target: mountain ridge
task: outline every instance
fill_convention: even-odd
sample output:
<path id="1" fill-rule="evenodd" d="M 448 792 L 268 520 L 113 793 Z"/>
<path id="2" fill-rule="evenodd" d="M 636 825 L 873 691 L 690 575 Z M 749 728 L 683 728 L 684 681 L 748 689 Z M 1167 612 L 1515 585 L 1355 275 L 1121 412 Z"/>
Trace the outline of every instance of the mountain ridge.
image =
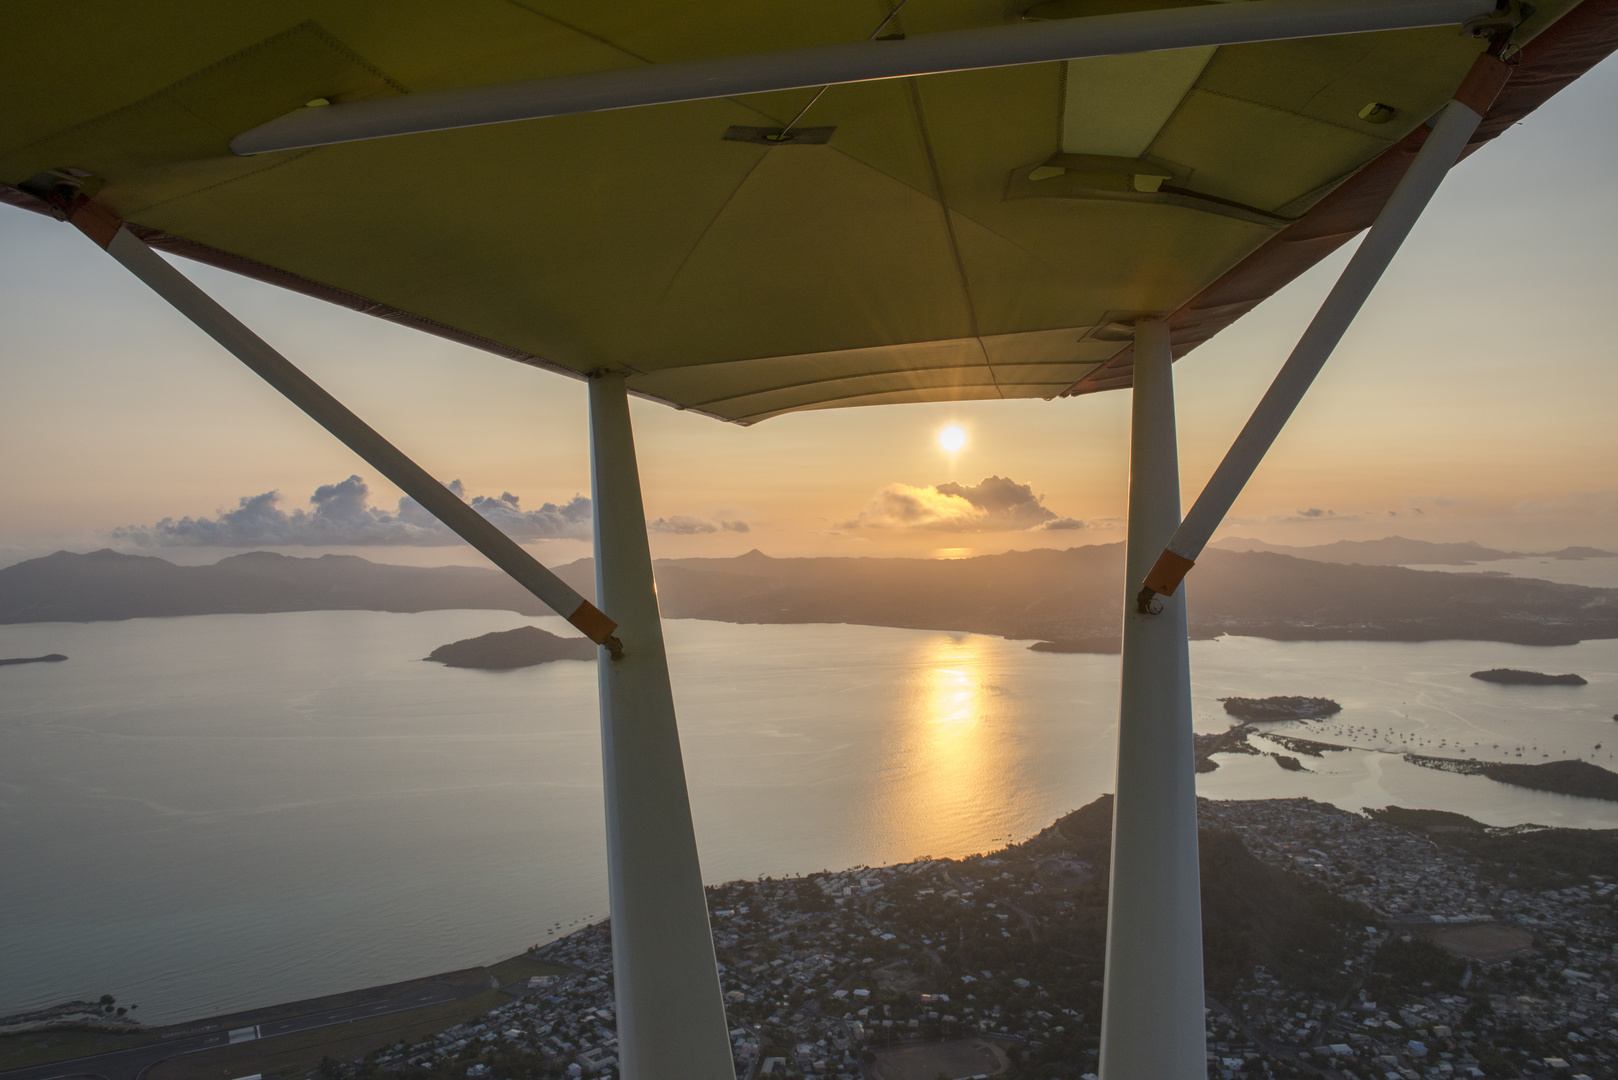
<path id="1" fill-rule="evenodd" d="M 1375 540 L 1341 540 L 1327 544 L 1304 546 L 1273 545 L 1253 538 L 1227 537 L 1213 545 L 1218 550 L 1274 553 L 1323 562 L 1385 566 L 1432 565 L 1471 565 L 1475 563 L 1526 558 L 1549 558 L 1563 560 L 1614 557 L 1616 553 L 1590 547 L 1567 547 L 1553 552 L 1520 552 L 1489 548 L 1474 541 L 1454 542 L 1437 542 L 1390 536 Z"/>
<path id="2" fill-rule="evenodd" d="M 747 623 L 843 623 L 969 632 L 1057 642 L 1117 637 L 1123 592 L 1123 545 L 1116 543 L 1064 549 L 1035 549 L 956 560 L 863 557 L 773 558 L 755 550 L 737 558 L 656 560 L 660 606 L 665 616 Z M 1546 645 L 1618 636 L 1618 591 L 1519 578 L 1322 562 L 1266 552 L 1208 551 L 1187 586 L 1192 633 L 1203 638 L 1232 634 L 1287 640 L 1484 640 Z M 0 624 L 324 610 L 420 611 L 454 609 L 508 610 L 527 615 L 549 614 L 542 604 L 496 570 L 473 567 L 426 568 L 379 564 L 350 554 L 303 558 L 258 551 L 229 557 L 210 566 L 182 567 L 158 558 L 103 551 L 81 554 L 61 552 L 0 569 Z M 587 597 L 593 595 L 593 561 L 582 559 L 557 568 L 558 575 Z"/>

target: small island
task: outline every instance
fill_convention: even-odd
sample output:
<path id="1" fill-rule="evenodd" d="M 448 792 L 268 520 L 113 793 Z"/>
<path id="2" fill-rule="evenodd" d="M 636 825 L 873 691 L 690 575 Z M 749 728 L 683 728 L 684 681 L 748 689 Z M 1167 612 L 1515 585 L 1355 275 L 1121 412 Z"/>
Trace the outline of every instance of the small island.
<path id="1" fill-rule="evenodd" d="M 1557 551 L 1542 553 L 1545 557 L 1568 561 L 1578 561 L 1595 558 L 1606 558 L 1618 556 L 1618 553 L 1590 547 L 1572 546 Z"/>
<path id="2" fill-rule="evenodd" d="M 1579 686 L 1587 685 L 1587 680 L 1580 676 L 1572 673 L 1557 675 L 1522 670 L 1503 668 L 1497 668 L 1471 673 L 1471 677 L 1483 681 L 1505 685 L 1520 685 L 1541 686 L 1556 685 Z"/>
<path id="3" fill-rule="evenodd" d="M 1067 654 L 1120 654 L 1122 650 L 1122 639 L 1118 636 L 1067 638 L 1036 642 L 1028 647 L 1031 651 Z"/>
<path id="4" fill-rule="evenodd" d="M 449 667 L 489 670 L 510 670 L 561 660 L 595 660 L 598 646 L 586 638 L 561 637 L 539 628 L 530 626 L 502 632 L 495 632 L 441 646 L 424 659 L 441 663 Z"/>
<path id="5" fill-rule="evenodd" d="M 1296 696 L 1275 696 L 1261 699 L 1234 697 L 1220 699 L 1224 704 L 1225 711 L 1231 715 L 1250 722 L 1274 722 L 1323 719 L 1341 711 L 1341 706 L 1336 702 L 1327 698 Z"/>
<path id="6" fill-rule="evenodd" d="M 0 666 L 28 664 L 33 663 L 51 663 L 62 662 L 68 659 L 66 655 L 54 653 L 36 657 L 18 658 L 0 658 Z"/>

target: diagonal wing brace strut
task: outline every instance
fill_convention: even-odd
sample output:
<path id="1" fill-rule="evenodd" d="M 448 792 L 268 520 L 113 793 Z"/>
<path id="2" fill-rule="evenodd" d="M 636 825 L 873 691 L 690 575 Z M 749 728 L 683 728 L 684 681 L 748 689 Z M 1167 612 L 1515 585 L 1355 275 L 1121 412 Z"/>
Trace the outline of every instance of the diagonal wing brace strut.
<path id="1" fill-rule="evenodd" d="M 68 220 L 233 355 L 541 601 L 618 659 L 623 647 L 613 633 L 616 623 L 332 396 L 149 247 L 108 210 L 82 199 L 66 208 Z"/>
<path id="2" fill-rule="evenodd" d="M 1412 163 L 1270 387 L 1147 576 L 1136 601 L 1139 613 L 1152 614 L 1154 597 L 1175 592 L 1250 479 L 1408 235 L 1449 170 L 1455 164 L 1509 76 L 1510 67 L 1490 53 L 1480 56 L 1450 102 L 1444 107 Z"/>

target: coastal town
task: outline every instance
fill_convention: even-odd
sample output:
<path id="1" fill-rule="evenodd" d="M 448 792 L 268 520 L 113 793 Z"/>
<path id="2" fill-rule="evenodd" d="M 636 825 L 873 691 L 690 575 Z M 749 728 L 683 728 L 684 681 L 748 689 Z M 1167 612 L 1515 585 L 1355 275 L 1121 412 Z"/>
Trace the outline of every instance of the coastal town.
<path id="1" fill-rule="evenodd" d="M 1368 1080 L 1540 1076 L 1607 1080 L 1618 1075 L 1618 954 L 1618 867 L 1608 835 L 1528 828 L 1489 830 L 1456 815 L 1392 809 L 1367 815 L 1297 799 L 1202 803 L 1208 1060 L 1210 1077 L 1324 1077 Z M 845 1080 L 948 1080 L 992 1076 L 1082 1080 L 1097 1073 L 1110 802 L 1104 797 L 1020 844 L 982 856 L 712 886 L 710 906 L 738 1077 L 798 1076 Z M 542 1077 L 616 1077 L 609 928 L 597 923 L 532 951 L 557 971 L 507 988 L 511 1002 L 420 1042 L 398 1044 L 356 1062 L 322 1065 L 332 1080 L 400 1077 L 535 1080 Z"/>

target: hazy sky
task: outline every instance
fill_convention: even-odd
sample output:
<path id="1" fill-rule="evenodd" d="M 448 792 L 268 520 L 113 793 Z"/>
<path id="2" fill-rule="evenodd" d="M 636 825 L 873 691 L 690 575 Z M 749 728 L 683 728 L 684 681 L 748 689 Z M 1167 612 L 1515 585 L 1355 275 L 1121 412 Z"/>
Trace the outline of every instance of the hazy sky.
<path id="1" fill-rule="evenodd" d="M 1403 535 L 1541 549 L 1574 543 L 1618 547 L 1618 363 L 1606 318 L 1618 300 L 1618 204 L 1611 196 L 1618 66 L 1608 61 L 1454 172 L 1222 531 L 1286 544 Z M 187 561 L 212 561 L 228 550 L 160 542 L 220 536 L 217 514 L 273 490 L 291 531 L 317 488 L 361 475 L 373 506 L 394 512 L 399 493 L 66 225 L 0 206 L 0 565 L 56 549 L 112 546 Z M 745 429 L 640 401 L 634 407 L 646 501 L 657 554 L 961 554 L 1119 540 L 1127 474 L 1127 391 L 1069 400 L 859 408 L 788 415 Z M 469 496 L 518 496 L 512 527 L 579 537 L 565 504 L 589 489 L 584 385 L 184 261 L 183 270 L 440 479 L 461 479 Z M 1344 252 L 1176 365 L 1184 500 L 1188 507 L 1347 258 Z M 965 532 L 947 527 L 953 502 L 929 490 L 948 481 L 970 487 L 993 475 L 1030 487 L 1046 511 L 1028 501 Z M 463 548 L 396 544 L 362 549 L 370 558 L 430 563 L 477 561 Z M 895 504 L 928 497 L 945 519 L 926 529 L 894 525 Z M 588 552 L 581 538 L 534 542 L 540 557 L 560 563 Z M 967 446 L 951 461 L 936 437 L 950 423 L 967 431 Z M 200 532 L 150 527 L 187 516 L 209 519 Z M 332 510 L 355 506 L 353 486 L 326 493 Z"/>

